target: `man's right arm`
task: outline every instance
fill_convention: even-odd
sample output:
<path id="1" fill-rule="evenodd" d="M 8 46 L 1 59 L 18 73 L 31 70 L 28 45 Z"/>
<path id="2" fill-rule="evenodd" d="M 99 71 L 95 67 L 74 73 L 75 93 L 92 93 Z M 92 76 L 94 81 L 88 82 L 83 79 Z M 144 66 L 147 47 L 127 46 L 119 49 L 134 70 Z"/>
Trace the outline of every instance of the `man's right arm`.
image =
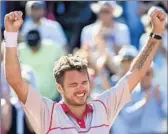
<path id="1" fill-rule="evenodd" d="M 5 68 L 7 81 L 14 90 L 19 98 L 22 102 L 22 106 L 30 122 L 36 133 L 44 133 L 44 132 L 48 126 L 50 118 L 49 118 L 52 108 L 53 103 L 52 101 L 42 97 L 41 95 L 30 86 L 22 79 L 21 70 L 17 53 L 17 42 L 18 34 L 17 36 L 20 27 L 23 21 L 22 18 L 22 14 L 19 12 L 15 11 L 10 13 L 5 16 L 5 30 L 4 34 L 5 38 L 5 51 Z"/>
<path id="2" fill-rule="evenodd" d="M 6 76 L 7 80 L 10 85 L 15 91 L 20 100 L 25 104 L 26 102 L 28 91 L 28 86 L 22 79 L 21 75 L 21 71 L 19 62 L 17 54 L 17 48 L 15 47 L 6 47 L 5 58 L 5 64 Z"/>
<path id="3" fill-rule="evenodd" d="M 22 79 L 20 66 L 19 61 L 17 54 L 17 43 L 18 33 L 19 29 L 22 24 L 23 20 L 22 19 L 22 13 L 20 12 L 15 11 L 10 13 L 5 16 L 5 30 L 4 34 L 6 42 L 5 43 L 5 68 L 6 76 L 7 80 L 10 85 L 15 91 L 20 100 L 25 104 L 28 92 L 28 86 Z"/>

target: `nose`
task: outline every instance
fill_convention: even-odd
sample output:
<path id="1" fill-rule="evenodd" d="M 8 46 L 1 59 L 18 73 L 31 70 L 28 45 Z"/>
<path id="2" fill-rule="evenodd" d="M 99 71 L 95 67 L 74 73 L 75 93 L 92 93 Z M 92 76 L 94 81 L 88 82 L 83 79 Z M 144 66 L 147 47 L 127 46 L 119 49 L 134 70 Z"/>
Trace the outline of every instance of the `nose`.
<path id="1" fill-rule="evenodd" d="M 86 89 L 86 88 L 83 84 L 79 84 L 78 87 L 78 91 L 81 92 L 85 91 Z"/>

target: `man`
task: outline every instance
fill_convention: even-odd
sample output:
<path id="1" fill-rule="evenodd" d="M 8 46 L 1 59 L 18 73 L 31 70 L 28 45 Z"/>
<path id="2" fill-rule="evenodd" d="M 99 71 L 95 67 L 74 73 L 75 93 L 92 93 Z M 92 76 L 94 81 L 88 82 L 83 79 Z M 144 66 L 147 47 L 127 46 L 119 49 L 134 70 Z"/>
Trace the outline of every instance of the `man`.
<path id="1" fill-rule="evenodd" d="M 52 102 L 52 101 L 42 97 L 37 93 L 29 86 L 22 80 L 20 71 L 19 62 L 17 55 L 17 37 L 18 31 L 20 27 L 23 22 L 22 17 L 22 13 L 17 11 L 9 13 L 5 17 L 5 28 L 6 50 L 5 63 L 6 73 L 7 79 L 9 83 L 13 88 L 21 101 L 29 119 L 33 127 L 38 134 L 56 134 L 54 133 L 63 134 L 75 134 L 80 133 L 91 134 L 99 134 L 101 133 L 108 134 L 111 127 L 118 113 L 125 104 L 130 101 L 130 93 L 145 74 L 150 66 L 152 60 L 159 46 L 161 38 L 161 35 L 164 30 L 165 24 L 165 13 L 159 10 L 154 10 L 151 15 L 153 26 L 151 37 L 141 53 L 139 55 L 134 61 L 128 72 L 119 82 L 116 86 L 110 89 L 89 103 L 87 103 L 87 99 L 90 93 L 89 82 L 87 70 L 87 66 L 86 62 L 82 59 L 78 57 L 70 56 L 65 56 L 58 60 L 56 65 L 54 69 L 54 73 L 57 84 L 56 85 L 63 98 L 62 102 L 58 103 Z"/>
<path id="2" fill-rule="evenodd" d="M 25 38 L 25 37 L 30 30 L 34 29 L 38 29 L 40 32 L 42 39 L 50 39 L 56 43 L 56 45 L 66 48 L 67 48 L 67 40 L 63 30 L 61 26 L 58 22 L 50 20 L 44 17 L 45 8 L 45 4 L 44 1 L 28 1 L 26 4 L 26 10 L 27 16 L 22 28 L 21 33 L 22 37 Z"/>
<path id="3" fill-rule="evenodd" d="M 96 3 L 93 3 L 91 6 L 92 11 L 96 13 L 98 17 L 97 21 L 94 23 L 83 28 L 81 35 L 81 45 L 85 45 L 87 44 L 94 50 L 95 45 L 98 45 L 94 43 L 95 39 L 98 35 L 103 37 L 102 38 L 105 40 L 106 46 L 111 53 L 112 54 L 116 55 L 122 46 L 130 44 L 130 39 L 128 27 L 124 24 L 118 22 L 114 20 L 119 15 L 115 13 L 120 13 L 120 15 L 122 10 L 121 7 L 114 1 L 100 1 Z"/>

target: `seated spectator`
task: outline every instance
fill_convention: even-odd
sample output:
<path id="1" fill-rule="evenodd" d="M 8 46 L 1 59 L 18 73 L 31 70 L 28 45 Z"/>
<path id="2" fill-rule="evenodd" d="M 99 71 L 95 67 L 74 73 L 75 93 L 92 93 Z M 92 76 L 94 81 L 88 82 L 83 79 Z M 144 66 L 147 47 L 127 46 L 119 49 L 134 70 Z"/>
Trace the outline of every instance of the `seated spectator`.
<path id="1" fill-rule="evenodd" d="M 59 98 L 59 95 L 57 90 L 55 90 L 55 82 L 53 78 L 53 72 L 51 71 L 54 65 L 55 60 L 56 60 L 60 57 L 65 54 L 65 53 L 62 48 L 59 47 L 55 45 L 53 41 L 45 39 L 41 39 L 40 32 L 39 34 L 38 30 L 32 30 L 30 31 L 29 31 L 26 37 L 26 42 L 24 42 L 19 45 L 20 47 L 19 49 L 20 59 L 23 64 L 26 64 L 32 67 L 35 71 L 37 75 L 37 88 L 42 95 L 51 99 L 55 100 Z"/>
<path id="2" fill-rule="evenodd" d="M 121 11 L 121 6 L 120 9 L 116 2 L 112 1 L 99 1 L 99 2 L 91 4 L 91 7 L 92 11 L 96 13 L 98 17 L 97 21 L 94 23 L 83 28 L 81 35 L 81 43 L 82 45 L 89 44 L 93 51 L 95 46 L 94 42 L 95 38 L 98 34 L 102 36 L 104 39 L 107 45 L 106 46 L 110 52 L 112 54 L 116 55 L 122 46 L 130 44 L 130 39 L 128 27 L 124 24 L 121 24 L 113 19 L 119 15 L 115 13 L 117 12 L 117 13 Z"/>
<path id="3" fill-rule="evenodd" d="M 24 22 L 21 32 L 22 37 L 25 39 L 26 36 L 29 31 L 33 29 L 38 29 L 40 32 L 42 39 L 49 39 L 55 42 L 56 45 L 67 48 L 67 40 L 63 30 L 61 26 L 58 22 L 50 20 L 44 17 L 45 8 L 45 4 L 44 1 L 28 1 L 26 5 L 26 9 L 27 15 L 26 20 Z"/>

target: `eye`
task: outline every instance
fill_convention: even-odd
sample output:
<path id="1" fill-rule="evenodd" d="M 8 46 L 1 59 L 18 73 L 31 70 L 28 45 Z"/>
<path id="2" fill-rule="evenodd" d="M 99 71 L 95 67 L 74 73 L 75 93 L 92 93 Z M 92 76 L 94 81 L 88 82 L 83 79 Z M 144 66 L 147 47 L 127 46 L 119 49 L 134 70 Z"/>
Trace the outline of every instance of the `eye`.
<path id="1" fill-rule="evenodd" d="M 84 85 L 88 84 L 88 81 L 83 81 L 82 84 Z"/>
<path id="2" fill-rule="evenodd" d="M 71 82 L 70 87 L 77 87 L 79 85 L 76 83 L 72 83 Z"/>

